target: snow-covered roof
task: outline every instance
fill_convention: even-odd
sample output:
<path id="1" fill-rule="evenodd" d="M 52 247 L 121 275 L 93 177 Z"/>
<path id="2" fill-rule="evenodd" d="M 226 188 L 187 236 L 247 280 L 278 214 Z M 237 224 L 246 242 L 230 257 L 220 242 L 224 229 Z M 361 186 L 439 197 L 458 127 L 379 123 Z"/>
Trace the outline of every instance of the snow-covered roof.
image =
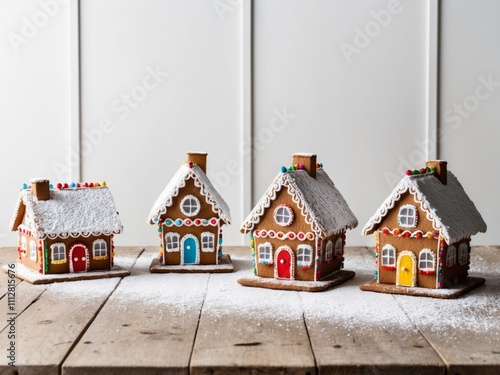
<path id="1" fill-rule="evenodd" d="M 148 217 L 148 222 L 154 224 L 154 219 L 158 219 L 167 212 L 168 208 L 172 206 L 173 202 L 173 198 L 179 194 L 179 190 L 186 185 L 186 181 L 191 178 L 194 179 L 194 185 L 200 188 L 200 193 L 204 196 L 207 203 L 211 204 L 214 211 L 218 213 L 219 217 L 227 224 L 231 222 L 230 210 L 227 204 L 217 191 L 202 169 L 198 165 L 192 165 L 191 169 L 187 163 L 181 166 L 169 182 L 154 204 Z"/>
<path id="2" fill-rule="evenodd" d="M 306 170 L 296 170 L 278 174 L 275 178 L 270 186 L 247 217 L 243 223 L 240 230 L 244 233 L 253 230 L 255 225 L 259 223 L 266 210 L 276 198 L 278 192 L 285 187 L 295 203 L 298 205 L 305 220 L 309 223 L 314 231 L 324 237 L 335 234 L 347 229 L 353 229 L 358 225 L 358 221 L 349 207 L 347 203 L 326 172 L 320 167 L 316 172 L 316 178 L 312 178 Z"/>
<path id="3" fill-rule="evenodd" d="M 434 229 L 439 230 L 447 243 L 450 244 L 481 232 L 486 232 L 487 226 L 477 209 L 475 205 L 466 193 L 458 180 L 449 170 L 447 176 L 447 184 L 442 184 L 440 180 L 431 173 L 405 176 L 364 227 L 362 233 L 366 235 L 373 233 L 384 218 L 403 194 L 409 191 L 425 212 L 428 219 L 432 222 Z"/>
<path id="4" fill-rule="evenodd" d="M 121 233 L 122 226 L 111 193 L 107 187 L 50 189 L 50 200 L 37 200 L 30 188 L 21 190 L 15 212 L 11 221 L 10 229 L 15 232 L 21 223 L 25 212 L 29 215 L 31 223 L 27 226 L 34 236 L 42 239 L 47 237 L 51 238 L 75 236 L 106 235 Z"/>

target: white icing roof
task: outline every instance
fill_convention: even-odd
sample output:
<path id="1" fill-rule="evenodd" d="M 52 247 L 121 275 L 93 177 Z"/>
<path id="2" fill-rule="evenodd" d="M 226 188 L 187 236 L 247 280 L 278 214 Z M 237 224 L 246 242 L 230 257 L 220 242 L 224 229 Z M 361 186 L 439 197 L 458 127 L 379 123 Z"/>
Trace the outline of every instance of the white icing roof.
<path id="1" fill-rule="evenodd" d="M 458 180 L 452 173 L 447 171 L 447 185 L 442 184 L 438 178 L 430 173 L 418 175 L 405 176 L 364 227 L 362 233 L 366 235 L 371 234 L 404 193 L 409 191 L 421 205 L 422 209 L 427 212 L 427 218 L 432 222 L 435 229 L 440 231 L 446 242 L 450 244 L 471 236 L 480 232 L 486 232 L 487 226 L 474 204 L 466 193 Z"/>
<path id="2" fill-rule="evenodd" d="M 195 164 L 190 169 L 187 164 L 183 164 L 169 182 L 154 204 L 148 217 L 148 222 L 152 224 L 154 219 L 158 218 L 167 212 L 168 208 L 172 206 L 173 201 L 172 198 L 177 196 L 181 188 L 185 186 L 188 179 L 193 178 L 195 186 L 200 187 L 200 192 L 205 198 L 207 203 L 211 204 L 214 212 L 217 212 L 221 219 L 227 224 L 231 222 L 230 210 L 227 204 L 217 191 L 201 168 Z"/>
<path id="3" fill-rule="evenodd" d="M 15 231 L 22 219 L 21 215 L 26 211 L 33 223 L 31 229 L 35 237 L 42 238 L 68 237 L 70 235 L 82 235 L 86 236 L 117 233 L 121 232 L 122 226 L 111 193 L 107 187 L 97 187 L 95 188 L 60 189 L 50 189 L 50 200 L 37 200 L 30 189 L 21 190 L 16 209 L 11 221 L 11 230 Z"/>
<path id="4" fill-rule="evenodd" d="M 347 203 L 326 172 L 322 168 L 318 168 L 316 174 L 316 178 L 312 178 L 306 170 L 296 170 L 278 174 L 268 189 L 247 217 L 243 223 L 240 230 L 245 233 L 251 231 L 260 220 L 266 209 L 270 207 L 271 202 L 276 198 L 278 192 L 284 187 L 286 187 L 294 202 L 298 205 L 307 221 L 315 232 L 320 234 L 324 237 L 341 232 L 343 230 L 355 228 L 358 224 L 357 220 Z"/>

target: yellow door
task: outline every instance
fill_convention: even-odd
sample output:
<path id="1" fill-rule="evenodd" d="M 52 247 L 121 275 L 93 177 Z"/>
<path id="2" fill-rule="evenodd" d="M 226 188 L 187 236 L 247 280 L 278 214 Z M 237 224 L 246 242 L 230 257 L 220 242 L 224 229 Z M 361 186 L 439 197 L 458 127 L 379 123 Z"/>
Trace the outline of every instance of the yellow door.
<path id="1" fill-rule="evenodd" d="M 413 258 L 409 255 L 401 255 L 399 263 L 399 273 L 398 284 L 402 286 L 414 286 L 413 283 L 414 276 L 413 273 Z"/>

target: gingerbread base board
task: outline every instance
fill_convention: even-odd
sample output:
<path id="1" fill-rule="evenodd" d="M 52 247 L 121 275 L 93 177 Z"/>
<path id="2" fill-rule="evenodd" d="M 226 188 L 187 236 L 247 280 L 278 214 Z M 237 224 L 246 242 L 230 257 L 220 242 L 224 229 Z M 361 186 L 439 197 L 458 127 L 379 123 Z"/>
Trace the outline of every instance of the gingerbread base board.
<path id="1" fill-rule="evenodd" d="M 15 276 L 20 279 L 28 282 L 32 284 L 48 284 L 57 282 L 74 281 L 118 277 L 130 276 L 130 271 L 119 266 L 113 266 L 111 270 L 105 271 L 93 271 L 73 273 L 53 274 L 41 274 L 28 268 L 22 264 L 16 263 Z M 9 269 L 7 265 L 1 267 L 7 273 Z"/>
<path id="2" fill-rule="evenodd" d="M 446 299 L 454 299 L 482 285 L 485 283 L 485 279 L 476 277 L 467 277 L 452 288 L 432 289 L 416 287 L 405 287 L 387 284 L 378 283 L 376 280 L 372 280 L 359 286 L 360 289 L 364 291 L 369 291 L 393 294 L 399 294 Z"/>
<path id="3" fill-rule="evenodd" d="M 149 270 L 152 273 L 230 273 L 234 271 L 234 269 L 231 258 L 229 254 L 224 254 L 219 264 L 209 265 L 186 264 L 186 265 L 161 265 L 158 258 L 154 258 L 151 263 Z"/>
<path id="4" fill-rule="evenodd" d="M 288 280 L 261 277 L 257 276 L 248 277 L 244 277 L 237 280 L 238 283 L 245 286 L 258 287 L 271 289 L 286 290 L 300 291 L 317 292 L 322 291 L 341 284 L 351 279 L 355 276 L 355 272 L 351 271 L 342 270 L 334 273 L 325 279 L 320 281 L 310 281 Z"/>

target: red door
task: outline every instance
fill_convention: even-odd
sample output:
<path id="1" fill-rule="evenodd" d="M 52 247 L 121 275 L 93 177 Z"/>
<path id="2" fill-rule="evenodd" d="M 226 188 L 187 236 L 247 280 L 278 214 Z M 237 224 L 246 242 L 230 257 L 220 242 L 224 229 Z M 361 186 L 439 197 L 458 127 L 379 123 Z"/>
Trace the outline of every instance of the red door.
<path id="1" fill-rule="evenodd" d="M 88 270 L 88 263 L 89 265 L 88 257 L 89 253 L 87 247 L 82 243 L 77 243 L 71 247 L 69 257 L 70 255 L 70 260 L 71 264 L 70 271 L 73 272 L 83 272 Z"/>
<path id="2" fill-rule="evenodd" d="M 291 251 L 290 251 L 284 247 L 278 250 L 276 261 L 277 273 L 278 278 L 290 279 L 292 274 L 292 256 Z"/>

